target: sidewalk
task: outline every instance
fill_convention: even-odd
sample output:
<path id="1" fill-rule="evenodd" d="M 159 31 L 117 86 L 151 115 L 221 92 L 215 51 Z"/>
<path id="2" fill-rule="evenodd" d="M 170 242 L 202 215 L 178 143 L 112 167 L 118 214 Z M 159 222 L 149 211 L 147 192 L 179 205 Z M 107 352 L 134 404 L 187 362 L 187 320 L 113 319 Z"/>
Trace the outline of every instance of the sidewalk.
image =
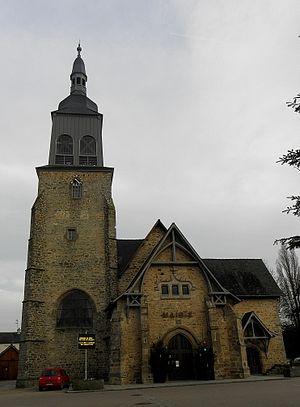
<path id="1" fill-rule="evenodd" d="M 204 381 L 174 381 L 162 383 L 156 383 L 136 384 L 120 385 L 116 385 L 104 384 L 104 391 L 113 391 L 128 390 L 141 389 L 154 388 L 171 387 L 192 386 L 222 384 L 248 382 L 258 382 L 274 380 L 287 380 L 290 378 L 286 378 L 282 375 L 278 375 L 266 376 L 261 375 L 259 376 L 251 376 L 247 378 L 237 379 L 208 380 Z"/>
<path id="2" fill-rule="evenodd" d="M 220 380 L 198 381 L 176 381 L 161 383 L 132 384 L 122 385 L 115 385 L 105 384 L 104 389 L 98 391 L 111 391 L 132 390 L 136 390 L 152 388 L 175 387 L 189 386 L 210 385 L 222 385 L 230 383 L 253 382 L 258 382 L 274 380 L 289 380 L 289 378 L 286 378 L 281 375 L 268 376 L 264 376 L 251 376 L 247 378 L 239 379 L 226 379 Z M 7 390 L 12 390 L 16 389 L 16 381 L 0 381 L 0 391 Z M 35 388 L 27 388 L 21 390 L 32 390 Z"/>
<path id="3" fill-rule="evenodd" d="M 14 380 L 1 380 L 0 383 L 0 390 L 10 390 L 16 388 L 16 381 Z"/>

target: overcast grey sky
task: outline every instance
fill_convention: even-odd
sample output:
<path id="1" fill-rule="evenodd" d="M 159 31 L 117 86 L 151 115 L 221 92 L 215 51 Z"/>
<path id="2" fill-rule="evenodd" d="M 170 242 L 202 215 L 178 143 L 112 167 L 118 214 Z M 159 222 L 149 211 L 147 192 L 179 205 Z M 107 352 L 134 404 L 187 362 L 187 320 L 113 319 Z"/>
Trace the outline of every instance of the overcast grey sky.
<path id="1" fill-rule="evenodd" d="M 288 204 L 286 197 L 299 192 L 299 175 L 296 170 L 275 163 L 278 157 L 291 148 L 299 148 L 300 116 L 284 105 L 300 91 L 300 0 L 96 0 L 83 1 L 0 0 L 1 76 L 1 149 L 0 174 L 1 178 L 0 331 L 15 330 L 15 319 L 21 320 L 21 307 L 31 206 L 36 196 L 37 188 L 36 166 L 47 164 L 51 125 L 50 113 L 69 92 L 69 77 L 79 37 L 88 76 L 88 96 L 97 103 L 104 116 L 104 164 L 115 168 L 113 192 L 117 213 L 117 232 L 119 238 L 143 238 L 158 218 L 167 226 L 174 221 L 203 258 L 261 258 L 273 268 L 278 249 L 272 242 L 277 238 L 299 233 L 299 219 L 280 213 Z"/>

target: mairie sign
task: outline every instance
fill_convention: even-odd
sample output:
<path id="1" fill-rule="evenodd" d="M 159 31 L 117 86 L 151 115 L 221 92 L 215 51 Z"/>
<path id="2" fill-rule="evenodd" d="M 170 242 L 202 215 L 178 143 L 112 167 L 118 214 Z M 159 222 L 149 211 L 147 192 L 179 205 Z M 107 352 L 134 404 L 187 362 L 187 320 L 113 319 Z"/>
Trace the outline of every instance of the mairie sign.
<path id="1" fill-rule="evenodd" d="M 95 349 L 95 334 L 79 334 L 78 337 L 78 349 Z"/>

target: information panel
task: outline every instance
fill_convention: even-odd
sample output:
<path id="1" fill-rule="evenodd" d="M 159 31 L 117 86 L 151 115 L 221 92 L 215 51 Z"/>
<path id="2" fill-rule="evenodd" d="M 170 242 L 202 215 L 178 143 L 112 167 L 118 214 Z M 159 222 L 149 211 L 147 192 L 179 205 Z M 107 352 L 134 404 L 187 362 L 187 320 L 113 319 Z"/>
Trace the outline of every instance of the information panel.
<path id="1" fill-rule="evenodd" d="M 79 334 L 78 337 L 78 349 L 95 349 L 95 334 Z"/>

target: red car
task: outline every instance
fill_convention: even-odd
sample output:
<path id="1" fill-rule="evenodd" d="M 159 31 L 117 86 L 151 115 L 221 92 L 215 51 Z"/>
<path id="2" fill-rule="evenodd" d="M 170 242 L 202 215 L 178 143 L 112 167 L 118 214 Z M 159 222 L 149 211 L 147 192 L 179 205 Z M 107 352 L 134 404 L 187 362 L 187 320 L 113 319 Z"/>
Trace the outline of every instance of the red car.
<path id="1" fill-rule="evenodd" d="M 70 386 L 70 378 L 67 374 L 64 369 L 58 368 L 46 368 L 42 373 L 39 379 L 39 391 L 42 391 L 43 389 L 56 388 L 60 389 L 67 388 Z"/>

